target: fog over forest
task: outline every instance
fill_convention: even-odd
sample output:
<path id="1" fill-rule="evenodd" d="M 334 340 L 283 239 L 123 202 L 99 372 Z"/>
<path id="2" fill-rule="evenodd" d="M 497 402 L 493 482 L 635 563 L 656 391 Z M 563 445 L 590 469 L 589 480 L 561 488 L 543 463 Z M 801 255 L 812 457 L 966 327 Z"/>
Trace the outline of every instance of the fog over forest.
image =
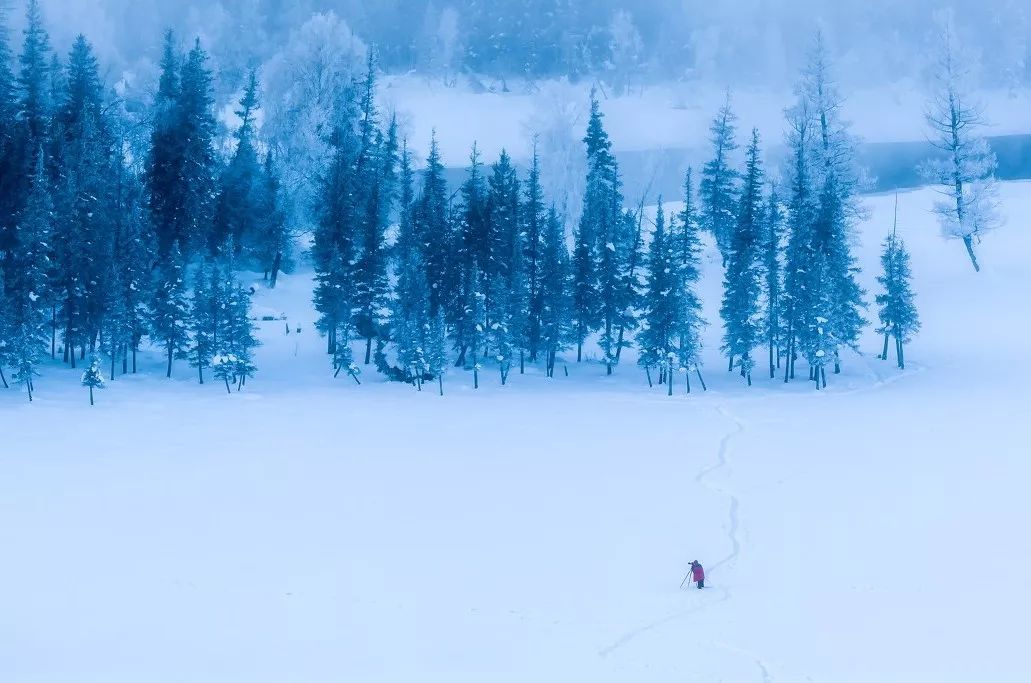
<path id="1" fill-rule="evenodd" d="M 698 0 L 519 0 L 218 0 L 47 0 L 42 3 L 55 46 L 63 54 L 79 32 L 87 34 L 112 79 L 127 71 L 146 76 L 156 70 L 163 30 L 173 28 L 186 40 L 198 35 L 218 65 L 222 88 L 238 88 L 247 67 L 269 61 L 289 43 L 289 36 L 316 13 L 334 12 L 358 41 L 375 47 L 382 69 L 392 72 L 418 71 L 432 75 L 472 72 L 496 79 L 567 77 L 571 79 L 601 78 L 618 85 L 673 79 L 704 79 L 739 88 L 760 85 L 775 87 L 789 83 L 803 62 L 810 37 L 819 27 L 828 38 L 841 80 L 857 87 L 921 75 L 925 69 L 935 13 L 951 8 L 964 41 L 979 57 L 980 82 L 991 86 L 1020 87 L 1031 79 L 1027 56 L 1031 10 L 1020 0 L 955 1 L 929 0 L 787 0 L 730 0 L 718 3 Z M 22 30 L 22 4 L 8 0 L 10 29 Z"/>

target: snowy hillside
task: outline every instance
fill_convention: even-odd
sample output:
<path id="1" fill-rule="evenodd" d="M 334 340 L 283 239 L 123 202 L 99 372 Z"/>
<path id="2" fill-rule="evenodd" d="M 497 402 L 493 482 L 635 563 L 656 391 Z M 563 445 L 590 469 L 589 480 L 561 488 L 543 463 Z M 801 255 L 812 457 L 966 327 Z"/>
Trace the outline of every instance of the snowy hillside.
<path id="1" fill-rule="evenodd" d="M 284 276 L 278 289 L 256 293 L 256 313 L 287 319 L 262 322 L 255 380 L 231 396 L 217 382 L 198 387 L 186 362 L 166 381 L 157 372 L 110 381 L 91 410 L 76 371 L 46 367 L 31 406 L 17 390 L 0 391 L 0 549 L 0 680 L 22 683 L 235 682 L 555 681 L 1006 682 L 1026 680 L 1026 620 L 1031 608 L 1025 532 L 1031 518 L 1027 349 L 1031 183 L 1001 186 L 1008 225 L 986 237 L 980 252 L 985 271 L 974 274 L 959 244 L 940 239 L 927 190 L 900 196 L 898 228 L 910 246 L 923 331 L 907 351 L 909 370 L 878 360 L 879 340 L 872 330 L 825 393 L 758 377 L 750 390 L 718 355 L 720 264 L 711 246 L 701 285 L 706 307 L 706 393 L 650 389 L 631 361 L 606 378 L 603 365 L 571 363 L 553 380 L 534 367 L 504 386 L 487 370 L 477 392 L 468 373 L 452 370 L 445 380 L 446 396 L 383 382 L 374 372 L 333 379 L 324 341 L 314 332 L 310 275 Z M 862 282 L 872 300 L 880 241 L 890 229 L 894 197 L 875 196 L 861 231 Z M 678 589 L 693 558 L 709 570 L 705 590 Z M 158 352 L 144 362 L 160 368 Z"/>

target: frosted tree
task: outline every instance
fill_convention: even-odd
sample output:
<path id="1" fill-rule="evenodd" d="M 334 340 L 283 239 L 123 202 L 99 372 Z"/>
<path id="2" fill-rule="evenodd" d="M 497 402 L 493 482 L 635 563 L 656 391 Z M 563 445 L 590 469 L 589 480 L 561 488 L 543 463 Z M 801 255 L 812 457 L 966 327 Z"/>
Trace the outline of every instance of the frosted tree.
<path id="1" fill-rule="evenodd" d="M 100 358 L 94 357 L 84 372 L 81 377 L 81 385 L 88 388 L 90 405 L 94 406 L 94 390 L 105 388 L 105 380 L 101 366 Z"/>
<path id="2" fill-rule="evenodd" d="M 159 282 L 154 292 L 154 297 L 151 307 L 152 314 L 150 335 L 153 340 L 164 347 L 167 361 L 166 377 L 170 378 L 174 359 L 183 355 L 189 343 L 189 333 L 188 329 L 189 309 L 184 278 L 184 264 L 178 243 L 174 243 L 168 256 L 161 265 L 159 272 Z"/>
<path id="3" fill-rule="evenodd" d="M 710 126 L 710 142 L 712 146 L 712 159 L 703 166 L 700 187 L 701 213 L 700 218 L 702 227 L 713 236 L 726 266 L 729 256 L 730 244 L 736 221 L 735 214 L 738 174 L 732 166 L 731 156 L 737 148 L 736 137 L 736 117 L 731 106 L 729 91 L 724 103 Z"/>
<path id="4" fill-rule="evenodd" d="M 608 27 L 610 38 L 609 78 L 617 92 L 629 93 L 636 76 L 642 65 L 644 48 L 642 38 L 635 24 L 632 14 L 626 10 L 620 9 L 614 13 Z"/>
<path id="5" fill-rule="evenodd" d="M 685 370 L 686 390 L 690 392 L 690 370 L 693 368 L 703 390 L 707 389 L 701 373 L 701 331 L 707 324 L 702 313 L 702 303 L 697 292 L 697 285 L 701 275 L 701 263 L 702 245 L 691 168 L 685 175 L 684 194 L 684 207 L 679 216 L 678 230 L 673 233 L 679 258 L 681 297 L 682 309 L 676 334 L 678 345 L 679 365 Z"/>
<path id="6" fill-rule="evenodd" d="M 880 358 L 887 361 L 889 338 L 894 336 L 898 367 L 904 368 L 904 347 L 920 329 L 920 322 L 915 304 L 911 283 L 910 257 L 903 241 L 893 227 L 892 233 L 884 240 L 881 258 L 882 273 L 877 279 L 884 291 L 876 296 L 880 326 L 877 331 L 884 336 L 884 345 Z"/>
<path id="7" fill-rule="evenodd" d="M 263 80 L 267 93 L 279 93 L 279 97 L 267 97 L 262 133 L 274 142 L 283 188 L 282 207 L 288 224 L 311 230 L 319 215 L 312 210 L 320 204 L 321 183 L 332 155 L 332 131 L 336 124 L 337 106 L 360 75 L 367 62 L 368 48 L 345 21 L 332 11 L 312 15 L 298 28 L 291 32 L 285 46 L 270 59 L 263 69 Z"/>
<path id="8" fill-rule="evenodd" d="M 731 241 L 724 283 L 724 296 L 720 311 L 724 324 L 723 350 L 728 356 L 730 369 L 737 367 L 750 386 L 754 361 L 752 353 L 760 338 L 759 297 L 761 290 L 760 278 L 761 272 L 760 245 L 763 216 L 763 191 L 764 173 L 760 156 L 758 130 L 753 130 L 752 139 L 747 151 L 747 157 L 737 223 Z"/>
<path id="9" fill-rule="evenodd" d="M 254 335 L 254 326 L 251 320 L 250 308 L 251 300 L 249 292 L 233 278 L 227 287 L 225 331 L 220 342 L 222 349 L 221 355 L 230 355 L 234 357 L 234 375 L 237 381 L 237 390 L 243 389 L 247 381 L 256 371 L 254 360 L 254 350 L 259 344 Z"/>
<path id="10" fill-rule="evenodd" d="M 942 198 L 934 207 L 945 238 L 962 240 L 973 268 L 978 272 L 980 268 L 975 248 L 985 234 L 999 226 L 998 201 L 995 179 L 996 159 L 987 142 L 978 132 L 985 124 L 980 106 L 971 95 L 969 57 L 965 56 L 957 43 L 950 14 L 939 17 L 938 45 L 933 78 L 933 94 L 928 106 L 926 118 L 934 145 L 941 153 L 920 166 L 922 173 L 930 182 L 940 185 Z"/>

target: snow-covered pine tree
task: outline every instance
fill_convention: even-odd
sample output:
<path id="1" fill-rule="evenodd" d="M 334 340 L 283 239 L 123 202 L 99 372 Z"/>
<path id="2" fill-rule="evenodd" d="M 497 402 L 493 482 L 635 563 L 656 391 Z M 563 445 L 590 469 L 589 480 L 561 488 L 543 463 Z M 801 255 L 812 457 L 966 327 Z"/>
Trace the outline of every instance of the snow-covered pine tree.
<path id="1" fill-rule="evenodd" d="M 220 322 L 218 316 L 223 308 L 223 302 L 216 299 L 212 280 L 219 280 L 217 271 L 213 279 L 207 260 L 202 258 L 194 273 L 192 291 L 190 297 L 188 323 L 191 348 L 188 353 L 190 366 L 197 369 L 200 384 L 204 384 L 204 368 L 208 367 L 215 352 L 216 334 Z"/>
<path id="2" fill-rule="evenodd" d="M 114 380 L 116 376 L 116 363 L 120 356 L 125 363 L 125 355 L 131 332 L 129 325 L 129 315 L 123 295 L 124 287 L 121 280 L 121 273 L 116 264 L 111 264 L 107 278 L 104 303 L 103 330 L 102 338 L 104 343 L 104 350 L 110 361 L 109 372 L 110 380 Z"/>
<path id="3" fill-rule="evenodd" d="M 449 194 L 435 132 L 431 138 L 430 149 L 422 176 L 422 188 L 413 213 L 414 222 L 430 287 L 431 315 L 435 316 L 442 307 L 447 313 L 454 309 L 454 300 L 462 285 L 461 265 L 452 258 L 455 239 L 449 217 Z"/>
<path id="4" fill-rule="evenodd" d="M 176 48 L 174 36 L 170 30 L 166 35 L 161 67 L 162 71 L 154 104 L 154 124 L 147 166 L 147 183 L 150 200 L 151 217 L 157 239 L 159 255 L 165 259 L 177 242 L 182 253 L 190 255 L 208 240 L 214 207 L 212 187 L 216 186 L 215 159 L 212 143 L 216 126 L 214 115 L 211 75 L 207 67 L 207 57 L 198 40 L 184 60 Z"/>
<path id="5" fill-rule="evenodd" d="M 53 92 L 51 87 L 51 51 L 49 37 L 44 25 L 43 16 L 38 0 L 27 0 L 23 45 L 19 58 L 20 72 L 18 76 L 18 118 L 21 124 L 20 143 L 26 165 L 22 167 L 31 179 L 37 154 L 46 147 L 54 103 Z"/>
<path id="6" fill-rule="evenodd" d="M 89 365 L 83 373 L 81 377 L 81 385 L 88 388 L 89 394 L 90 405 L 94 406 L 94 389 L 101 389 L 105 387 L 105 378 L 104 378 L 99 357 L 93 357 Z"/>
<path id="7" fill-rule="evenodd" d="M 234 357 L 234 375 L 237 379 L 237 388 L 238 392 L 246 384 L 246 380 L 254 375 L 256 368 L 254 361 L 254 350 L 259 344 L 254 335 L 254 326 L 251 320 L 250 310 L 251 298 L 250 293 L 233 277 L 228 287 L 229 294 L 226 307 L 226 319 L 223 348 Z"/>
<path id="8" fill-rule="evenodd" d="M 563 223 L 553 204 L 548 211 L 541 243 L 540 254 L 541 271 L 540 280 L 540 348 L 545 354 L 547 377 L 553 377 L 557 354 L 567 347 L 571 333 L 570 315 L 572 307 L 570 265 Z"/>
<path id="9" fill-rule="evenodd" d="M 255 248 L 260 266 L 271 289 L 275 288 L 284 259 L 290 258 L 290 234 L 287 229 L 285 212 L 282 205 L 279 172 L 276 166 L 271 148 L 266 153 L 261 176 L 259 180 L 260 188 L 258 207 L 258 234 Z"/>
<path id="10" fill-rule="evenodd" d="M 710 141 L 712 148 L 712 159 L 703 166 L 700 188 L 701 209 L 700 216 L 701 226 L 713 236 L 726 266 L 731 246 L 732 236 L 736 228 L 737 184 L 739 177 L 737 171 L 733 168 L 731 156 L 737 148 L 736 137 L 736 124 L 737 118 L 732 109 L 729 91 L 724 102 L 710 126 Z"/>
<path id="11" fill-rule="evenodd" d="M 527 284 L 527 319 L 523 344 L 532 362 L 536 362 L 541 349 L 541 332 L 544 303 L 543 287 L 544 267 L 543 253 L 548 217 L 541 181 L 540 160 L 535 139 L 530 169 L 525 186 L 525 197 L 520 212 L 525 254 L 524 260 Z"/>
<path id="12" fill-rule="evenodd" d="M 911 276 L 910 257 L 903 241 L 893 227 L 892 233 L 885 239 L 881 259 L 883 273 L 877 278 L 884 291 L 876 296 L 879 312 L 880 327 L 876 331 L 884 336 L 884 347 L 880 357 L 887 361 L 889 337 L 894 336 L 898 367 L 904 369 L 904 346 L 921 329 L 911 284 Z"/>
<path id="13" fill-rule="evenodd" d="M 782 320 L 783 292 L 784 214 L 775 185 L 771 189 L 767 200 L 761 240 L 763 279 L 763 333 L 768 345 L 770 379 L 774 378 L 782 356 Z"/>
<path id="14" fill-rule="evenodd" d="M 447 326 L 444 312 L 442 310 L 432 317 L 428 327 L 427 338 L 426 360 L 428 372 L 437 378 L 439 393 L 443 397 L 443 377 L 447 370 L 448 365 L 447 348 Z"/>
<path id="15" fill-rule="evenodd" d="M 753 129 L 751 142 L 746 153 L 746 166 L 738 211 L 738 220 L 731 240 L 725 277 L 724 296 L 720 311 L 725 327 L 722 350 L 728 355 L 730 368 L 738 367 L 750 386 L 754 361 L 752 354 L 760 339 L 759 305 L 761 265 L 760 244 L 763 218 L 763 191 L 764 173 L 760 156 L 758 131 Z"/>
<path id="16" fill-rule="evenodd" d="M 944 197 L 934 206 L 945 238 L 962 240 L 975 272 L 980 270 L 975 248 L 984 234 L 999 226 L 997 189 L 995 180 L 996 158 L 985 139 L 978 134 L 986 126 L 981 108 L 971 93 L 969 57 L 965 56 L 958 43 L 950 12 L 939 16 L 937 53 L 934 66 L 932 97 L 926 115 L 933 145 L 939 150 L 939 155 L 925 162 L 921 167 L 922 175 L 931 182 L 941 186 L 939 191 Z"/>
<path id="17" fill-rule="evenodd" d="M 142 201 L 135 199 L 129 203 L 125 224 L 125 233 L 120 252 L 117 256 L 124 303 L 126 313 L 127 337 L 124 341 L 126 349 L 123 355 L 123 375 L 128 369 L 128 361 L 131 356 L 131 370 L 134 375 L 137 371 L 137 354 L 141 340 L 148 333 L 151 315 L 148 305 L 153 299 L 153 283 L 151 272 L 157 248 L 155 238 L 144 213 Z"/>
<path id="18" fill-rule="evenodd" d="M 260 109 L 259 87 L 256 70 L 251 69 L 236 113 L 241 123 L 235 134 L 236 148 L 230 160 L 221 175 L 220 190 L 215 201 L 212 228 L 209 238 L 209 247 L 213 253 L 231 238 L 237 251 L 258 255 L 260 248 L 258 244 L 260 228 L 263 218 L 261 214 L 262 171 L 256 144 L 255 118 Z"/>
<path id="19" fill-rule="evenodd" d="M 614 243 L 624 221 L 617 165 L 611 150 L 611 142 L 603 124 L 603 117 L 598 100 L 592 91 L 590 116 L 584 140 L 588 168 L 583 199 L 583 208 L 577 230 L 574 235 L 573 266 L 573 319 L 578 362 L 582 361 L 582 348 L 589 334 L 601 326 L 603 315 L 602 275 L 603 259 L 607 267 L 604 275 L 609 291 L 609 339 L 614 340 L 614 308 L 617 304 L 615 292 L 619 287 L 618 281 L 625 272 Z M 613 356 L 607 360 L 614 361 L 615 345 L 613 340 L 610 350 Z"/>
<path id="20" fill-rule="evenodd" d="M 36 167 L 28 200 L 19 220 L 16 243 L 10 257 L 8 290 L 10 316 L 9 320 L 10 360 L 14 368 L 13 381 L 26 387 L 30 403 L 33 397 L 34 377 L 38 375 L 37 367 L 41 361 L 47 339 L 46 329 L 47 319 L 45 304 L 48 298 L 49 247 L 48 242 L 53 229 L 53 209 L 42 154 L 37 154 Z"/>
<path id="21" fill-rule="evenodd" d="M 514 293 L 510 288 L 506 277 L 497 276 L 491 279 L 491 284 L 486 298 L 493 310 L 493 315 L 487 324 L 485 340 L 485 354 L 489 353 L 498 366 L 502 386 L 506 384 L 514 355 L 515 339 L 510 328 L 512 320 L 512 305 L 511 300 Z"/>
<path id="22" fill-rule="evenodd" d="M 686 171 L 684 187 L 684 207 L 679 216 L 673 236 L 678 251 L 682 310 L 676 335 L 678 347 L 678 364 L 685 370 L 686 391 L 690 392 L 690 372 L 693 368 L 704 392 L 706 388 L 701 372 L 701 331 L 707 324 L 702 313 L 702 303 L 695 288 L 701 276 L 701 263 L 702 245 L 694 191 L 692 168 Z"/>
<path id="23" fill-rule="evenodd" d="M 866 322 L 862 316 L 864 291 L 857 285 L 856 276 L 859 270 L 851 250 L 856 220 L 865 214 L 858 197 L 859 176 L 855 159 L 856 142 L 841 114 L 843 100 L 832 77 L 828 54 L 822 35 L 818 33 L 809 63 L 803 74 L 800 90 L 812 105 L 816 135 L 815 174 L 820 188 L 812 234 L 812 246 L 822 257 L 816 261 L 826 267 L 820 285 L 829 288 L 825 295 L 813 287 L 814 300 L 825 299 L 829 304 L 822 306 L 827 310 L 826 336 L 838 345 L 833 351 L 834 373 L 840 372 L 840 351 L 843 346 L 855 348 Z"/>
<path id="24" fill-rule="evenodd" d="M 460 328 L 463 332 L 465 348 L 469 352 L 474 378 L 474 388 L 478 388 L 481 353 L 485 353 L 485 349 L 488 339 L 486 317 L 486 296 L 483 273 L 475 262 L 467 267 L 462 295 L 462 299 L 465 303 L 460 324 L 455 328 Z"/>
<path id="25" fill-rule="evenodd" d="M 26 173 L 21 153 L 20 131 L 17 119 L 18 106 L 16 94 L 17 83 L 12 68 L 12 56 L 5 13 L 0 9 L 0 262 L 14 246 L 16 219 L 25 198 L 25 184 L 30 176 Z"/>
<path id="26" fill-rule="evenodd" d="M 0 268 L 0 383 L 5 389 L 10 388 L 3 368 L 12 362 L 12 315 L 6 289 L 6 280 L 3 268 Z"/>
<path id="27" fill-rule="evenodd" d="M 458 215 L 455 260 L 462 272 L 460 296 L 456 297 L 448 317 L 453 327 L 454 345 L 458 353 L 456 365 L 461 366 L 467 365 L 467 354 L 472 353 L 473 365 L 478 365 L 479 353 L 486 353 L 484 346 L 489 315 L 494 311 L 488 309 L 488 276 L 488 268 L 492 267 L 490 249 L 490 228 L 486 184 L 484 180 L 478 149 L 474 143 L 470 156 L 470 164 L 467 177 L 459 190 L 462 200 L 461 207 L 456 211 Z"/>
<path id="28" fill-rule="evenodd" d="M 177 243 L 174 243 L 167 257 L 163 259 L 159 267 L 158 281 L 153 295 L 150 337 L 164 348 L 167 360 L 166 377 L 171 377 L 173 360 L 185 353 L 189 340 L 188 327 L 189 309 L 186 294 L 184 267 L 184 259 Z"/>
<path id="29" fill-rule="evenodd" d="M 415 217 L 414 175 L 411 165 L 411 157 L 405 140 L 402 146 L 400 166 L 400 193 L 398 205 L 398 236 L 395 248 L 396 259 L 395 268 L 396 283 L 391 310 L 390 331 L 396 350 L 397 361 L 405 381 L 411 381 L 421 388 L 422 380 L 429 370 L 430 293 Z"/>
<path id="30" fill-rule="evenodd" d="M 785 383 L 794 378 L 796 360 L 809 341 L 806 337 L 813 314 L 813 287 L 810 282 L 815 272 L 811 267 L 814 258 L 812 236 L 816 210 L 816 200 L 813 184 L 814 147 L 813 138 L 814 126 L 809 102 L 803 93 L 795 107 L 788 111 L 790 160 L 786 166 L 790 192 L 787 208 L 787 229 L 788 233 L 785 260 L 783 321 L 784 327 Z"/>
<path id="31" fill-rule="evenodd" d="M 643 319 L 644 327 L 638 336 L 639 355 L 638 362 L 645 369 L 649 384 L 652 385 L 651 368 L 661 368 L 660 383 L 666 379 L 672 369 L 669 365 L 670 352 L 675 350 L 674 336 L 679 326 L 679 316 L 683 309 L 679 300 L 682 292 L 680 284 L 681 276 L 681 261 L 674 235 L 667 235 L 665 216 L 661 195 L 658 199 L 653 232 L 647 259 L 647 283 L 643 301 Z"/>

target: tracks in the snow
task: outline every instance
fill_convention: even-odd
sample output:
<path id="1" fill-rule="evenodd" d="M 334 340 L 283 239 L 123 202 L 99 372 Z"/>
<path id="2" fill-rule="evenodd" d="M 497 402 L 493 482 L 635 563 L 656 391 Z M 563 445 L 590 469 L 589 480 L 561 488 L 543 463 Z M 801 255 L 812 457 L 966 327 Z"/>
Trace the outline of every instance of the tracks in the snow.
<path id="1" fill-rule="evenodd" d="M 720 405 L 717 410 L 722 417 L 734 423 L 735 427 L 721 438 L 718 449 L 716 462 L 700 471 L 695 478 L 695 482 L 712 491 L 728 497 L 730 501 L 727 534 L 730 544 L 729 554 L 708 567 L 709 574 L 738 559 L 740 551 L 738 507 L 739 502 L 736 496 L 721 488 L 706 483 L 706 479 L 714 472 L 727 467 L 731 440 L 745 432 L 745 425 Z M 719 593 L 720 597 L 715 600 L 706 600 L 701 604 L 696 604 L 686 609 L 674 612 L 625 633 L 609 645 L 599 650 L 599 656 L 604 657 L 627 644 L 639 636 L 669 623 L 686 617 L 706 609 L 711 605 L 721 603 L 730 599 L 733 595 L 724 587 L 709 587 L 710 591 Z"/>

